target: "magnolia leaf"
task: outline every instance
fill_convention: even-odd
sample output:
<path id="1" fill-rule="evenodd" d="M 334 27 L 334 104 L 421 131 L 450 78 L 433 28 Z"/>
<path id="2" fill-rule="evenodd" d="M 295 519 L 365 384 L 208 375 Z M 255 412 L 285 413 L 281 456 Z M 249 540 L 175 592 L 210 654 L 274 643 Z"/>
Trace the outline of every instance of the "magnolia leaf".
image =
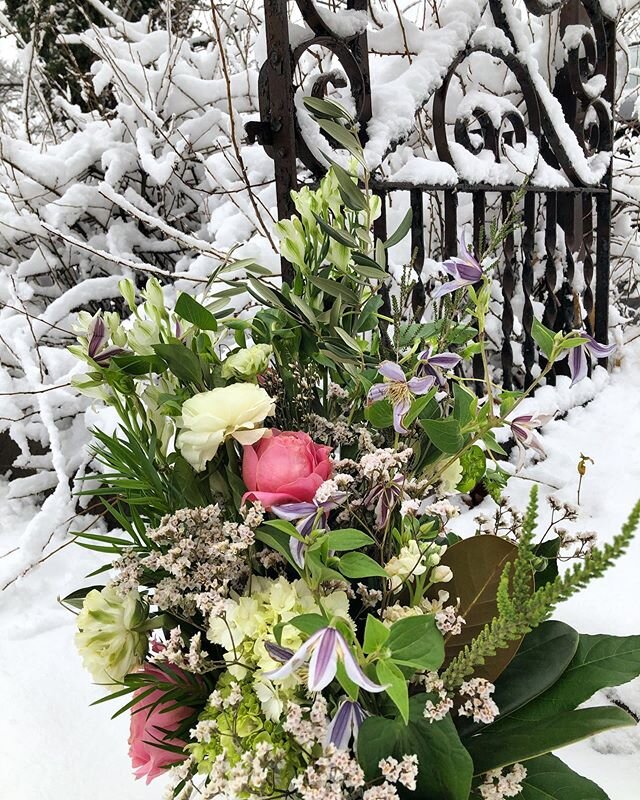
<path id="1" fill-rule="evenodd" d="M 465 620 L 461 634 L 445 636 L 446 652 L 446 663 L 450 662 L 463 648 L 469 644 L 498 613 L 496 597 L 501 576 L 507 564 L 514 562 L 517 556 L 517 547 L 503 538 L 492 535 L 480 535 L 463 540 L 449 547 L 442 557 L 441 565 L 451 567 L 453 578 L 446 588 L 452 598 L 460 598 L 459 613 Z M 475 671 L 475 675 L 486 678 L 493 682 L 503 671 L 515 655 L 522 641 L 522 637 L 512 642 L 509 647 L 500 650 Z M 532 573 L 530 582 L 532 592 L 534 585 Z"/>
<path id="2" fill-rule="evenodd" d="M 569 665 L 578 647 L 579 634 L 570 626 L 558 621 L 546 621 L 536 628 L 525 637 L 517 654 L 496 682 L 493 698 L 501 712 L 493 725 L 498 726 L 513 713 L 520 709 L 526 713 L 526 706 L 557 682 Z M 478 731 L 485 726 L 481 723 L 476 723 L 470 718 L 465 718 L 458 726 L 463 738 Z M 554 713 L 561 709 L 555 709 Z"/>
<path id="3" fill-rule="evenodd" d="M 565 712 L 537 721 L 535 725 L 510 718 L 500 725 L 491 725 L 466 741 L 466 746 L 473 759 L 474 765 L 474 774 L 478 775 L 494 769 L 498 769 L 519 762 L 523 762 L 610 729 L 633 726 L 636 722 L 628 713 L 619 708 L 606 706 L 587 708 L 574 711 Z"/>
<path id="4" fill-rule="evenodd" d="M 640 675 L 640 636 L 619 637 L 602 634 L 598 635 L 581 635 L 573 659 L 560 679 L 534 701 L 518 711 L 514 716 L 523 721 L 537 721 L 558 712 L 573 709 L 591 697 L 597 691 L 604 688 L 624 684 Z"/>
<path id="5" fill-rule="evenodd" d="M 522 783 L 522 791 L 518 796 L 518 800 L 567 800 L 571 798 L 582 800 L 610 800 L 605 792 L 593 782 L 570 769 L 565 763 L 555 756 L 549 754 L 527 761 L 526 767 L 527 774 Z"/>
<path id="6" fill-rule="evenodd" d="M 410 792 L 398 787 L 402 798 L 422 798 L 430 800 L 469 800 L 473 768 L 471 758 L 461 742 L 450 716 L 438 722 L 431 722 L 424 717 L 423 713 L 428 694 L 413 695 L 409 701 L 409 721 L 406 726 L 402 719 L 393 720 L 377 716 L 367 718 L 360 728 L 357 744 L 357 755 L 367 780 L 373 780 L 380 777 L 379 761 L 390 756 L 400 761 L 404 755 L 415 754 L 418 758 L 418 771 L 416 792 Z"/>

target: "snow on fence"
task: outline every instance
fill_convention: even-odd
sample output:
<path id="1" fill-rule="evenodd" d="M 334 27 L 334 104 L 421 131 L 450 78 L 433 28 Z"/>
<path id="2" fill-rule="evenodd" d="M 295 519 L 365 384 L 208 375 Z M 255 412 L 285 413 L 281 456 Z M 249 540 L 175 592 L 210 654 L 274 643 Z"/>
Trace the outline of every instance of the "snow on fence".
<path id="1" fill-rule="evenodd" d="M 334 13 L 310 0 L 265 0 L 266 58 L 259 76 L 260 121 L 247 124 L 247 133 L 262 144 L 274 161 L 279 217 L 292 214 L 290 191 L 303 182 L 317 180 L 325 171 L 331 143 L 323 137 L 301 102 L 305 94 L 322 97 L 329 93 L 348 107 L 358 121 L 368 163 L 377 168 L 375 190 L 384 199 L 378 234 L 384 237 L 389 209 L 409 202 L 413 210 L 410 253 L 417 278 L 413 305 L 422 305 L 428 280 L 424 262 L 455 254 L 461 226 L 470 223 L 477 248 L 489 223 L 505 218 L 515 199 L 522 207 L 522 224 L 505 238 L 500 269 L 502 296 L 501 331 L 497 331 L 505 386 L 528 384 L 537 367 L 531 328 L 534 312 L 552 329 L 585 328 L 603 342 L 607 340 L 610 261 L 612 124 L 616 79 L 616 0 L 457 0 L 441 9 L 437 26 L 422 26 L 408 14 L 396 18 L 368 6 L 367 0 L 349 0 L 348 8 Z"/>

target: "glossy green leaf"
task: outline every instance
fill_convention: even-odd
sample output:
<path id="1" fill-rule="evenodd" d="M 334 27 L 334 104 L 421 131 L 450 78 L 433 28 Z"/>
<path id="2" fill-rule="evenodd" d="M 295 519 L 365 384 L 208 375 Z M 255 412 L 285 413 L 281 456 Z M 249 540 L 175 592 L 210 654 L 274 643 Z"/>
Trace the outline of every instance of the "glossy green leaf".
<path id="1" fill-rule="evenodd" d="M 466 746 L 473 759 L 475 775 L 519 762 L 523 762 L 607 730 L 634 725 L 636 720 L 620 708 L 608 707 L 594 707 L 561 713 L 554 716 L 536 721 L 535 725 L 517 720 L 512 717 L 499 726 L 489 726 L 475 736 L 466 741 Z"/>
<path id="2" fill-rule="evenodd" d="M 357 746 L 358 759 L 369 781 L 380 777 L 379 761 L 391 755 L 400 761 L 404 755 L 415 754 L 418 758 L 418 772 L 416 792 L 400 790 L 402 798 L 420 798 L 424 800 L 469 800 L 473 768 L 470 756 L 461 743 L 450 716 L 441 721 L 432 723 L 422 716 L 428 695 L 413 695 L 409 701 L 409 722 L 406 726 L 402 719 L 392 720 L 376 716 L 367 718 L 360 728 Z"/>
<path id="3" fill-rule="evenodd" d="M 602 634 L 598 635 L 580 635 L 576 652 L 561 679 L 534 701 L 518 711 L 515 716 L 522 721 L 537 721 L 560 711 L 573 709 L 591 697 L 594 693 L 602 688 L 621 685 L 640 675 L 640 636 L 619 637 Z"/>
<path id="4" fill-rule="evenodd" d="M 460 634 L 446 637 L 446 662 L 450 661 L 479 634 L 482 630 L 498 614 L 496 597 L 501 576 L 507 563 L 513 563 L 517 556 L 517 547 L 506 539 L 492 535 L 481 535 L 465 539 L 449 547 L 442 557 L 441 564 L 450 567 L 453 573 L 453 580 L 446 586 L 450 596 L 460 598 L 459 612 L 466 622 Z M 511 643 L 510 647 L 499 650 L 494 657 L 487 659 L 484 665 L 478 669 L 476 674 L 494 682 L 515 655 L 522 641 L 521 638 Z M 530 585 L 533 591 L 533 572 Z"/>
<path id="5" fill-rule="evenodd" d="M 573 771 L 563 762 L 555 756 L 549 754 L 530 760 L 526 763 L 527 775 L 522 784 L 523 788 L 516 800 L 609 800 L 607 795 L 597 784 Z"/>
<path id="6" fill-rule="evenodd" d="M 526 710 L 526 706 L 559 680 L 570 663 L 578 647 L 579 635 L 573 628 L 559 621 L 546 621 L 525 636 L 518 653 L 496 681 L 494 699 L 501 712 L 494 725 L 498 726 L 514 712 L 519 709 Z M 475 723 L 469 718 L 465 718 L 458 727 L 463 738 L 485 727 L 480 723 Z"/>
<path id="7" fill-rule="evenodd" d="M 328 620 L 320 614 L 310 613 L 297 616 L 293 618 L 286 623 L 292 625 L 302 632 L 309 636 L 328 626 Z"/>

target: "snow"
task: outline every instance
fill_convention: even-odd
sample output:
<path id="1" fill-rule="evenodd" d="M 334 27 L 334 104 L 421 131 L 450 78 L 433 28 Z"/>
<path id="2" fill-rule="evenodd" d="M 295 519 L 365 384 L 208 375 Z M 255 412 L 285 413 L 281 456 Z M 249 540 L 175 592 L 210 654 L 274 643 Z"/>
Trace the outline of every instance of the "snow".
<path id="1" fill-rule="evenodd" d="M 109 720 L 116 706 L 88 706 L 101 695 L 81 666 L 73 645 L 73 617 L 56 603 L 56 598 L 85 583 L 82 577 L 99 563 L 88 551 L 65 548 L 9 588 L 0 605 L 0 754 L 6 795 L 26 800 L 111 800 L 114 796 L 134 800 L 161 800 L 162 784 L 157 782 L 147 788 L 133 780 L 127 757 L 127 719 Z M 529 409 L 568 411 L 566 418 L 552 422 L 542 432 L 547 459 L 526 466 L 520 475 L 511 479 L 506 490 L 516 505 L 525 506 L 533 478 L 541 483 L 541 496 L 553 494 L 561 500 L 576 503 L 577 463 L 582 451 L 594 459 L 583 482 L 579 530 L 597 530 L 603 542 L 615 535 L 640 494 L 640 462 L 636 456 L 640 440 L 640 339 L 622 351 L 621 364 L 609 377 L 603 370 L 569 390 L 568 379 L 560 379 L 557 389 L 549 387 L 527 402 Z M 601 579 L 593 582 L 588 589 L 559 608 L 556 616 L 586 633 L 637 634 L 640 629 L 640 610 L 637 603 L 637 565 L 640 559 L 640 538 L 636 539 L 627 555 Z M 637 775 L 640 768 L 640 728 L 602 734 L 590 743 L 578 743 L 559 753 L 572 768 L 601 784 L 612 800 L 637 800 Z M 23 543 L 36 510 L 29 501 L 9 499 L 6 485 L 0 485 L 3 516 L 0 522 L 0 556 Z M 640 681 L 635 681 L 617 692 L 634 709 L 640 712 Z M 487 502 L 455 521 L 459 534 L 473 530 L 473 516 L 491 505 Z M 37 770 L 32 761 L 38 753 Z M 575 406 L 592 398 L 586 406 Z"/>

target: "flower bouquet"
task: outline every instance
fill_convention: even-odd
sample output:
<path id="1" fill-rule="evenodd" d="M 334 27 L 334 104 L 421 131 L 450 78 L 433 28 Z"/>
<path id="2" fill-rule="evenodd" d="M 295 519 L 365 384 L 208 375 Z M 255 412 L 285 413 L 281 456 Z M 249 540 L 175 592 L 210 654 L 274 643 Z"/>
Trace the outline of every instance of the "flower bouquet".
<path id="1" fill-rule="evenodd" d="M 332 102 L 308 99 L 322 127 L 351 153 L 345 167 L 335 163 L 316 189 L 304 188 L 294 196 L 297 215 L 275 226 L 294 275 L 289 283 L 274 282 L 256 263 L 230 262 L 216 270 L 212 290 L 196 298 L 183 292 L 169 309 L 163 287 L 151 278 L 138 305 L 133 282 L 120 284 L 132 316 L 122 321 L 115 312 L 80 316 L 76 353 L 89 367 L 75 384 L 102 405 L 105 424 L 94 430 L 97 470 L 81 490 L 100 503 L 106 525 L 94 532 L 75 533 L 78 544 L 105 554 L 108 562 L 92 575 L 110 577 L 106 585 L 89 585 L 64 599 L 77 613 L 77 646 L 93 678 L 131 719 L 130 753 L 135 774 L 149 780 L 168 773 L 168 797 L 297 798 L 304 800 L 361 800 L 504 798 L 579 800 L 605 798 L 604 792 L 549 752 L 601 731 L 634 723 L 625 711 L 616 707 L 577 708 L 600 688 L 625 682 L 640 673 L 639 637 L 584 636 L 550 617 L 555 605 L 601 574 L 626 548 L 640 517 L 640 503 L 612 544 L 597 548 L 584 537 L 572 551 L 573 565 L 559 573 L 558 562 L 567 559 L 567 537 L 551 524 L 542 540 L 537 535 L 537 488 L 524 515 L 507 507 L 502 499 L 510 440 L 522 451 L 544 452 L 537 431 L 546 418 L 519 413 L 519 405 L 567 354 L 576 380 L 583 378 L 589 351 L 599 356 L 610 352 L 584 332 L 554 333 L 536 321 L 532 332 L 544 356 L 536 383 L 519 392 L 503 390 L 494 378 L 485 328 L 493 299 L 492 269 L 505 226 L 492 230 L 480 254 L 461 246 L 460 255 L 442 264 L 451 278 L 433 291 L 426 307 L 417 303 L 409 268 L 390 289 L 386 253 L 411 227 L 409 213 L 387 241 L 376 240 L 371 230 L 379 209 L 349 116 Z M 461 540 L 451 528 L 460 510 L 489 495 L 497 502 L 495 521 L 479 521 L 477 535 Z M 241 291 L 256 300 L 252 311 L 235 315 L 228 302 Z M 566 506 L 554 519 L 576 514 Z"/>

